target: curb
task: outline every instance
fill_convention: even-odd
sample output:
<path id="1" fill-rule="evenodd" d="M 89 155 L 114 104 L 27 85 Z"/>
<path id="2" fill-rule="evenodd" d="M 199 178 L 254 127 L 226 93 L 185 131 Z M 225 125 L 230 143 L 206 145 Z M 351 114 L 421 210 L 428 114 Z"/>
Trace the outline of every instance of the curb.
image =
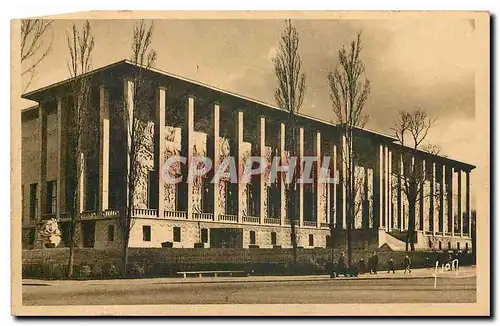
<path id="1" fill-rule="evenodd" d="M 426 275 L 428 276 L 392 277 L 385 276 L 381 277 L 344 277 L 330 278 L 326 276 L 323 278 L 309 278 L 299 279 L 295 278 L 287 279 L 250 279 L 246 278 L 226 280 L 222 279 L 214 280 L 214 279 L 202 281 L 187 281 L 179 279 L 180 280 L 164 281 L 158 281 L 154 279 L 150 279 L 150 281 L 139 282 L 135 284 L 146 284 L 167 285 L 172 284 L 176 285 L 181 284 L 217 284 L 240 283 L 269 283 L 302 282 L 321 282 L 330 281 L 334 282 L 339 281 L 362 281 L 385 280 L 406 280 L 410 279 L 414 280 L 419 279 L 434 279 L 435 275 Z M 80 285 L 90 285 L 94 286 L 103 285 L 120 285 L 121 283 L 119 279 L 117 283 L 111 282 L 97 282 L 94 280 L 87 280 L 85 281 L 68 281 L 70 282 L 74 282 Z M 454 279 L 475 278 L 477 275 L 462 275 L 458 276 L 452 275 L 447 276 L 445 275 L 438 275 L 437 278 L 442 279 Z M 22 286 L 59 286 L 64 284 L 55 284 L 52 282 L 43 282 L 27 283 L 23 282 Z"/>
<path id="2" fill-rule="evenodd" d="M 275 283 L 298 282 L 321 282 L 330 281 L 334 282 L 339 281 L 368 281 L 376 279 L 379 280 L 395 280 L 410 279 L 414 280 L 423 279 L 434 279 L 434 276 L 417 276 L 419 277 L 403 278 L 391 278 L 387 277 L 381 278 L 340 278 L 332 279 L 328 278 L 322 279 L 309 279 L 299 280 L 295 279 L 291 280 L 249 280 L 243 281 L 235 280 L 213 281 L 204 281 L 182 282 L 167 282 L 147 283 L 150 284 L 162 285 L 179 284 L 217 284 L 240 283 Z M 475 276 L 457 277 L 446 277 L 438 276 L 438 279 L 442 279 L 447 278 L 451 279 L 458 278 L 475 278 Z M 99 285 L 95 283 L 91 285 Z"/>

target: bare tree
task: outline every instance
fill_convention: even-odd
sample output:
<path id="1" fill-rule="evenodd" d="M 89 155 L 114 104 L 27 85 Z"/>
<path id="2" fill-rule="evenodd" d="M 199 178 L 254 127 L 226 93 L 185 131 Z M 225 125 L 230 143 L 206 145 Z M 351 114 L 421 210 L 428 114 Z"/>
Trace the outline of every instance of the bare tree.
<path id="1" fill-rule="evenodd" d="M 291 131 L 290 146 L 290 156 L 296 156 L 297 132 L 297 115 L 302 105 L 306 89 L 306 74 L 301 72 L 302 62 L 299 52 L 299 34 L 296 29 L 292 24 L 291 20 L 286 20 L 284 31 L 282 32 L 277 55 L 273 60 L 274 68 L 278 83 L 275 93 L 275 98 L 278 106 L 282 109 L 288 111 L 288 123 Z M 291 217 L 291 235 L 294 263 L 297 259 L 297 246 L 295 213 Z M 294 194 L 296 193 L 297 177 L 297 173 L 295 173 L 291 183 L 286 185 L 287 192 Z M 296 213 L 298 209 L 298 200 L 294 200 Z M 291 200 L 288 196 L 286 200 Z M 301 170 L 297 167 L 296 171 Z"/>
<path id="2" fill-rule="evenodd" d="M 470 229 L 471 231 L 470 237 L 471 237 L 472 254 L 472 258 L 473 264 L 476 264 L 476 252 L 477 254 L 476 246 L 477 242 L 476 225 L 476 211 L 475 209 L 471 211 L 471 214 L 469 223 L 471 223 Z"/>
<path id="3" fill-rule="evenodd" d="M 68 176 L 68 188 L 71 195 L 70 214 L 69 254 L 68 267 L 68 278 L 72 278 L 73 270 L 74 249 L 75 243 L 75 230 L 77 222 L 80 218 L 80 213 L 83 209 L 79 201 L 81 182 L 84 172 L 84 166 L 86 158 L 95 152 L 96 128 L 95 114 L 91 108 L 91 77 L 87 74 L 92 68 L 92 53 L 94 46 L 94 42 L 89 21 L 87 20 L 80 31 L 74 23 L 71 32 L 67 34 L 67 42 L 69 55 L 68 68 L 71 79 L 69 84 L 70 88 L 68 99 L 67 123 L 68 129 L 68 161 L 66 165 Z"/>
<path id="4" fill-rule="evenodd" d="M 157 56 L 155 51 L 151 46 L 154 26 L 152 22 L 149 26 L 142 19 L 134 28 L 132 46 L 132 62 L 135 64 L 133 76 L 132 98 L 131 103 L 124 103 L 124 119 L 126 130 L 127 139 L 126 144 L 127 166 L 126 179 L 127 196 L 126 201 L 126 208 L 123 217 L 119 219 L 119 223 L 123 236 L 124 241 L 123 245 L 124 263 L 124 275 L 127 275 L 128 257 L 128 249 L 130 237 L 130 233 L 135 223 L 134 217 L 135 199 L 136 190 L 142 176 L 143 164 L 144 156 L 149 156 L 153 155 L 149 147 L 151 140 L 150 135 L 151 119 L 150 115 L 152 108 L 155 104 L 151 102 L 151 98 L 150 93 L 152 89 L 152 85 L 144 75 L 145 71 L 154 66 Z"/>
<path id="5" fill-rule="evenodd" d="M 408 220 L 408 229 L 406 241 L 406 252 L 409 246 L 413 252 L 414 248 L 414 235 L 416 224 L 416 206 L 423 197 L 426 178 L 423 172 L 421 164 L 415 160 L 413 153 L 401 150 L 401 159 L 402 171 L 396 174 L 401 183 L 401 189 L 407 199 L 409 216 Z M 422 145 L 426 138 L 430 129 L 433 125 L 435 120 L 431 117 L 422 109 L 416 109 L 412 111 L 400 111 L 398 120 L 392 129 L 396 138 L 401 146 L 408 146 L 415 150 L 425 150 L 431 153 L 439 152 L 439 147 L 430 145 Z"/>
<path id="6" fill-rule="evenodd" d="M 362 51 L 361 33 L 358 33 L 356 40 L 352 41 L 348 52 L 344 46 L 338 52 L 339 65 L 334 71 L 329 73 L 328 78 L 330 89 L 330 95 L 332 102 L 333 112 L 342 129 L 342 136 L 343 140 L 341 157 L 342 167 L 345 172 L 345 179 L 341 181 L 346 185 L 346 203 L 347 255 L 349 267 L 352 265 L 352 230 L 354 226 L 354 219 L 356 211 L 355 199 L 357 191 L 357 186 L 355 180 L 355 160 L 353 148 L 355 137 L 355 129 L 364 127 L 369 118 L 364 112 L 364 108 L 370 92 L 370 82 L 368 78 L 363 78 L 365 71 L 365 67 L 360 55 Z"/>
<path id="7" fill-rule="evenodd" d="M 441 147 L 438 145 L 428 143 L 428 144 L 423 145 L 421 148 L 421 150 L 433 155 L 440 155 L 443 157 L 448 157 L 447 155 L 441 154 Z"/>
<path id="8" fill-rule="evenodd" d="M 53 37 L 51 33 L 50 38 L 50 43 L 44 46 L 44 37 L 51 28 L 53 21 L 51 20 L 35 19 L 27 19 L 21 21 L 21 51 L 20 55 L 23 66 L 21 76 L 27 78 L 27 80 L 23 88 L 24 93 L 29 88 L 36 74 L 36 69 L 38 66 L 46 57 L 51 52 Z"/>

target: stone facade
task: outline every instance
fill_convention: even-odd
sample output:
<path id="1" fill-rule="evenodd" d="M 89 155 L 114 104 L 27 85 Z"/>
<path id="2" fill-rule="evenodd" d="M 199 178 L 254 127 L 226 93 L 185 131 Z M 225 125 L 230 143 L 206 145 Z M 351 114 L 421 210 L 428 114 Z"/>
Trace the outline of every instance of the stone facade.
<path id="1" fill-rule="evenodd" d="M 138 112 L 144 128 L 144 148 L 139 154 L 139 177 L 134 196 L 133 219 L 129 247 L 160 247 L 163 242 L 172 242 L 175 248 L 191 248 L 202 241 L 202 228 L 207 236 L 205 247 L 211 246 L 211 229 L 231 229 L 241 240 L 238 246 L 268 248 L 275 246 L 290 247 L 290 220 L 297 219 L 297 244 L 303 248 L 326 247 L 326 236 L 330 234 L 329 225 L 333 225 L 340 239 L 347 226 L 345 171 L 343 162 L 345 143 L 341 128 L 333 124 L 299 116 L 297 133 L 293 144 L 286 113 L 276 108 L 173 76 L 150 71 L 150 102 Z M 421 200 L 416 204 L 415 221 L 418 250 L 435 249 L 441 241 L 441 249 L 470 247 L 470 173 L 475 166 L 419 151 L 414 151 L 397 145 L 394 138 L 359 128 L 354 144 L 355 168 L 354 227 L 362 242 L 376 234 L 378 246 L 388 245 L 398 248 L 397 238 L 390 234 L 407 231 L 409 220 L 409 204 L 401 185 L 401 155 L 412 155 L 414 164 L 421 165 L 425 178 Z M 130 63 L 124 62 L 114 67 L 98 71 L 94 77 L 96 95 L 91 105 L 100 116 L 99 139 L 100 153 L 93 159 L 87 158 L 78 199 L 82 204 L 81 220 L 77 224 L 77 245 L 103 248 L 124 246 L 119 222 L 123 217 L 127 190 L 123 147 L 126 141 L 120 120 L 121 112 L 132 105 Z M 23 248 L 36 247 L 38 242 L 33 236 L 47 218 L 59 218 L 62 230 L 67 220 L 68 197 L 60 198 L 67 190 L 62 179 L 67 177 L 64 171 L 64 133 L 58 129 L 64 124 L 64 89 L 60 84 L 33 92 L 24 97 L 38 102 L 39 106 L 23 111 L 22 136 Z M 196 177 L 193 184 L 174 185 L 162 182 L 162 173 L 186 179 L 185 167 L 175 165 L 163 172 L 164 160 L 179 155 L 186 156 L 188 165 L 198 156 L 209 156 L 217 167 L 229 154 L 237 158 L 238 171 L 242 171 L 245 158 L 256 154 L 268 158 L 278 157 L 281 162 L 288 162 L 292 151 L 299 155 L 331 156 L 330 173 L 340 176 L 340 183 L 327 186 L 316 181 L 307 185 L 299 184 L 294 193 L 285 188 L 283 176 L 273 185 L 266 184 L 268 170 L 262 180 L 253 180 L 250 186 L 242 184 L 233 185 L 223 180 L 212 188 L 203 177 Z M 314 180 L 318 175 L 318 166 L 314 167 Z M 104 136 L 104 127 L 109 125 L 109 131 Z M 37 211 L 34 217 L 30 214 L 34 207 Z M 54 184 L 64 187 L 62 193 Z M 35 189 L 31 185 L 42 183 Z"/>
<path id="2" fill-rule="evenodd" d="M 202 229 L 205 229 L 208 235 L 204 247 L 209 249 L 211 229 L 219 229 L 224 228 L 237 229 L 241 230 L 243 239 L 242 248 L 248 248 L 252 245 L 260 246 L 258 248 L 271 248 L 278 246 L 285 248 L 291 248 L 291 228 L 278 226 L 245 225 L 239 224 L 196 221 L 180 221 L 149 219 L 137 219 L 134 223 L 130 237 L 129 246 L 141 248 L 148 247 L 161 247 L 163 242 L 172 242 L 174 248 L 194 248 L 195 243 L 202 243 Z M 305 248 L 326 247 L 326 236 L 330 234 L 330 230 L 326 229 L 302 228 L 297 229 L 297 246 Z M 115 238 L 114 242 L 109 244 L 106 240 L 105 228 L 113 222 L 112 221 L 96 224 L 96 230 L 99 228 L 104 230 L 96 233 L 96 242 L 95 247 L 100 249 L 121 243 L 121 238 Z M 151 236 L 150 240 L 145 240 L 143 230 L 145 226 L 150 228 L 151 232 Z M 175 241 L 174 236 L 174 227 L 180 228 L 180 241 Z M 251 244 L 250 237 L 252 231 L 255 235 L 255 242 Z M 276 243 L 272 244 L 273 232 L 276 236 Z M 312 234 L 312 246 L 309 241 Z"/>

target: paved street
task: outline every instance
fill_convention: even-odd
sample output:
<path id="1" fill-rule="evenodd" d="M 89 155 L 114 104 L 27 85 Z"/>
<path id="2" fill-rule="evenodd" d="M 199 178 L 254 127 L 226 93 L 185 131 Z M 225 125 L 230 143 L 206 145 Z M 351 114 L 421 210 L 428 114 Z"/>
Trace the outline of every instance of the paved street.
<path id="1" fill-rule="evenodd" d="M 452 272 L 441 273 L 437 279 L 437 286 L 434 290 L 434 280 L 431 270 L 416 270 L 410 275 L 405 275 L 400 271 L 395 274 L 380 273 L 376 275 L 364 275 L 358 278 L 343 278 L 331 279 L 326 276 L 265 277 L 253 276 L 245 278 L 230 277 L 174 279 L 170 278 L 154 279 L 86 281 L 47 281 L 23 280 L 23 305 L 86 305 L 155 304 L 248 304 L 257 303 L 261 304 L 306 303 L 314 304 L 327 303 L 465 303 L 476 301 L 476 284 L 475 269 L 463 268 L 458 273 Z"/>

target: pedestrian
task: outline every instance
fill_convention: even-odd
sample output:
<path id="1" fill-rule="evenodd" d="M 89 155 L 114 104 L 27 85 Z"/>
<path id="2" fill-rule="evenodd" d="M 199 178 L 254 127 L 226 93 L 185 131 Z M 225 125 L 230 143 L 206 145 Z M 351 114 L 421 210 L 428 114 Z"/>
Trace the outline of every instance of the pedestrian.
<path id="1" fill-rule="evenodd" d="M 395 272 L 395 270 L 393 258 L 391 257 L 387 262 L 388 268 L 388 272 L 386 273 L 390 273 L 392 271 L 394 274 Z"/>
<path id="2" fill-rule="evenodd" d="M 407 270 L 410 274 L 411 272 L 411 260 L 408 255 L 406 255 L 404 261 L 404 273 L 406 274 Z"/>
<path id="3" fill-rule="evenodd" d="M 364 260 L 365 259 L 361 257 L 358 263 L 358 270 L 359 274 L 364 274 L 366 270 L 366 264 Z"/>
<path id="4" fill-rule="evenodd" d="M 370 259 L 371 259 L 370 270 L 370 275 L 373 271 L 374 274 L 377 274 L 378 264 L 378 257 L 376 253 L 377 252 L 374 252 Z"/>
<path id="5" fill-rule="evenodd" d="M 336 268 L 334 261 L 333 262 L 329 264 L 328 268 L 330 269 L 330 278 L 335 278 L 337 276 L 335 266 Z"/>
<path id="6" fill-rule="evenodd" d="M 343 274 L 346 278 L 347 276 L 347 271 L 345 259 L 345 254 L 346 253 L 342 252 L 337 264 L 336 273 L 338 275 Z"/>
<path id="7" fill-rule="evenodd" d="M 458 250 L 456 250 L 454 254 L 453 260 L 456 260 L 457 262 L 454 266 L 453 262 L 451 265 L 456 269 L 454 270 L 458 270 L 458 269 L 460 265 L 461 256 L 461 252 Z"/>

